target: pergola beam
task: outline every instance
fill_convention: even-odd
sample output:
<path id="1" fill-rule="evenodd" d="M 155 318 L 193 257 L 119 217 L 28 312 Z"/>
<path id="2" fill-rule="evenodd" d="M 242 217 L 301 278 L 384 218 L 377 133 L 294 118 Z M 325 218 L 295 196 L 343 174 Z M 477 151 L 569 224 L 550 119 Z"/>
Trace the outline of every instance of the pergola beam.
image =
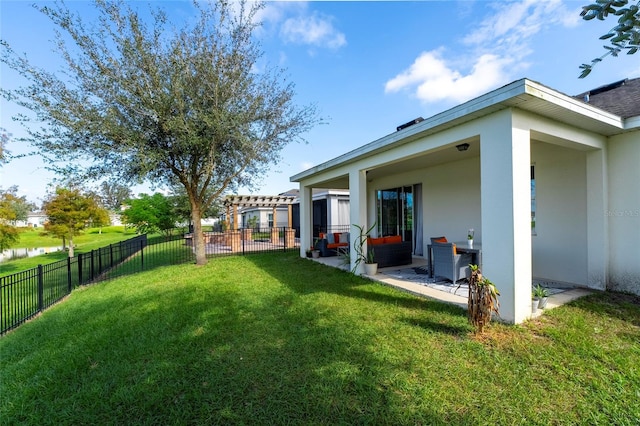
<path id="1" fill-rule="evenodd" d="M 275 207 L 283 205 L 292 205 L 297 197 L 295 196 L 285 196 L 281 195 L 277 196 L 253 195 L 230 195 L 224 198 L 224 206 L 253 207 Z"/>

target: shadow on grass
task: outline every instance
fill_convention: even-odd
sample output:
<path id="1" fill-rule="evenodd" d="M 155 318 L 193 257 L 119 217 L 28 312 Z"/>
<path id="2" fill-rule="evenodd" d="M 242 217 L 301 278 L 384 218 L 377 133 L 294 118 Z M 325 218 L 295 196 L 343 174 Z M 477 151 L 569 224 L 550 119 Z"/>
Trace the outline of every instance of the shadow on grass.
<path id="1" fill-rule="evenodd" d="M 297 270 L 273 266 L 274 255 L 250 257 L 256 269 L 229 272 L 229 265 L 246 263 L 236 260 L 213 261 L 202 269 L 187 265 L 138 274 L 134 283 L 121 280 L 104 283 L 100 292 L 87 289 L 76 292 L 73 299 L 46 313 L 41 321 L 28 324 L 3 340 L 2 374 L 4 378 L 2 404 L 5 421 L 42 423 L 243 424 L 464 424 L 474 423 L 462 413 L 444 412 L 439 404 L 426 404 L 423 397 L 402 392 L 404 376 L 417 373 L 404 371 L 411 357 L 410 351 L 378 348 L 381 330 L 369 328 L 359 319 L 335 313 L 334 297 L 363 299 L 366 309 L 376 309 L 377 302 L 410 311 L 417 310 L 459 314 L 440 303 L 425 301 L 377 285 L 370 290 L 371 282 L 286 256 L 276 258 Z M 412 320 L 416 325 L 450 333 L 444 326 Z M 323 298 L 323 292 L 332 295 L 328 301 Z M 262 279 L 265 272 L 274 279 Z M 426 377 L 416 383 L 430 383 Z"/>
<path id="2" fill-rule="evenodd" d="M 349 272 L 303 259 L 293 255 L 288 255 L 280 260 L 291 263 L 290 268 L 283 269 L 280 265 L 275 264 L 273 257 L 258 254 L 247 258 L 254 264 L 297 293 L 302 294 L 313 292 L 325 292 L 348 297 L 412 309 L 428 310 L 437 313 L 444 313 L 454 315 L 459 315 L 466 318 L 466 311 L 458 306 L 412 295 L 375 282 L 369 279 L 357 276 Z"/>
<path id="3" fill-rule="evenodd" d="M 630 323 L 636 327 L 640 327 L 640 296 L 636 295 L 607 291 L 599 292 L 583 297 L 571 302 L 569 305 L 596 314 L 615 318 Z"/>

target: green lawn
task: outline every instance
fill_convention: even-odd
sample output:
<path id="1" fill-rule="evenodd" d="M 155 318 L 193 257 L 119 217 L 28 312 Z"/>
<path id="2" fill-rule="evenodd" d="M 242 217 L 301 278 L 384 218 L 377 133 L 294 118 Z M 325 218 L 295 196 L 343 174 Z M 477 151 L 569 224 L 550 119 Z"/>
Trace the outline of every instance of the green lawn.
<path id="1" fill-rule="evenodd" d="M 70 298 L 0 339 L 0 424 L 415 424 L 566 425 L 574 424 L 635 425 L 640 421 L 640 298 L 618 294 L 600 293 L 548 312 L 540 319 L 518 326 L 492 324 L 485 336 L 473 336 L 464 309 L 421 298 L 297 257 L 295 253 L 273 253 L 239 257 L 215 258 L 202 268 L 194 265 L 163 267 L 74 291 Z"/>
<path id="2" fill-rule="evenodd" d="M 114 227 L 91 228 L 74 238 L 75 252 L 76 254 L 89 252 L 96 249 L 125 240 L 132 238 L 136 235 L 134 230 L 125 230 L 123 226 L 112 226 Z M 13 259 L 0 263 L 0 276 L 4 276 L 36 267 L 40 264 L 47 264 L 68 258 L 68 253 L 64 251 L 59 251 L 43 255 L 26 258 Z M 42 235 L 43 228 L 31 228 L 27 229 L 23 229 L 20 235 L 20 239 L 14 247 L 27 248 L 52 247 L 62 246 L 62 240 Z"/>

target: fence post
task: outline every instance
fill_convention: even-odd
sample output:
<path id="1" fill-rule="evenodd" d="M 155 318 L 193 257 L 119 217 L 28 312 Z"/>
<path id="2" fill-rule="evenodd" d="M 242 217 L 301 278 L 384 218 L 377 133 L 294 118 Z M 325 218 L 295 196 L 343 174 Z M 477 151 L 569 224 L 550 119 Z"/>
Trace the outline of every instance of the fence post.
<path id="1" fill-rule="evenodd" d="M 44 297 L 43 268 L 43 267 L 40 263 L 37 267 L 37 271 L 38 299 L 38 312 L 42 312 L 44 308 L 44 300 L 43 302 Z"/>
<path id="2" fill-rule="evenodd" d="M 141 266 L 141 270 L 145 269 L 144 268 L 144 248 L 145 246 L 144 242 L 146 242 L 142 239 L 140 239 L 140 248 Z"/>
<path id="3" fill-rule="evenodd" d="M 109 245 L 110 259 L 110 268 L 114 267 L 113 266 L 113 245 L 111 244 Z"/>
<path id="4" fill-rule="evenodd" d="M 93 281 L 93 280 L 95 277 L 95 267 L 94 254 L 94 250 L 92 249 L 90 253 L 90 277 L 88 281 Z"/>
<path id="5" fill-rule="evenodd" d="M 82 254 L 78 254 L 77 258 L 78 260 L 78 285 L 83 285 L 83 281 L 82 264 Z"/>
<path id="6" fill-rule="evenodd" d="M 72 290 L 72 279 L 71 262 L 71 258 L 67 256 L 67 269 L 68 289 L 68 294 L 70 294 Z"/>

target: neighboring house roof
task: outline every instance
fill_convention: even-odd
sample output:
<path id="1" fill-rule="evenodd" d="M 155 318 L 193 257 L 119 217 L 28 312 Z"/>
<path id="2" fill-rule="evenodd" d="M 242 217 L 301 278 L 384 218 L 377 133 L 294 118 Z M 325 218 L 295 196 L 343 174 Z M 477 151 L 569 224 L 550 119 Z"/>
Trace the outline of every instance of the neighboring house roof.
<path id="1" fill-rule="evenodd" d="M 623 118 L 640 116 L 640 77 L 633 79 L 625 79 L 599 87 L 575 96 L 574 97 L 584 102 L 615 114 Z"/>

